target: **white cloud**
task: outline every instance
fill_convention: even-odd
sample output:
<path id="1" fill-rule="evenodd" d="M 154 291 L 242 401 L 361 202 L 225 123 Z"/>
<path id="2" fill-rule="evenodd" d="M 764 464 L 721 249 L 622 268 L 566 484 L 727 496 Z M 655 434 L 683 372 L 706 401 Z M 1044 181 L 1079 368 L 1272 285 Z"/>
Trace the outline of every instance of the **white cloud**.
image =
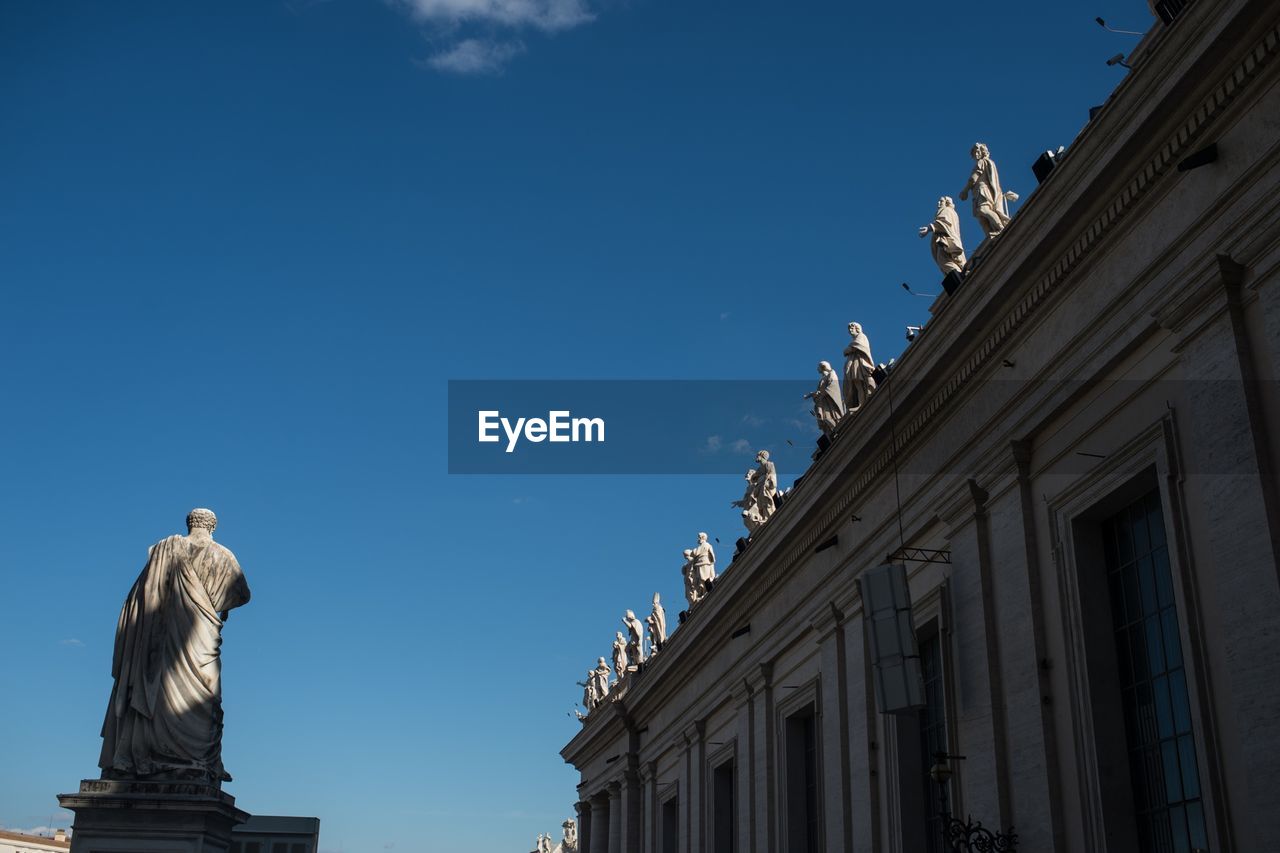
<path id="1" fill-rule="evenodd" d="M 722 438 L 718 435 L 712 435 L 707 437 L 703 450 L 709 453 L 716 453 L 721 449 L 722 443 Z"/>
<path id="2" fill-rule="evenodd" d="M 526 50 L 517 35 L 530 29 L 552 34 L 590 23 L 595 16 L 590 7 L 591 0 L 389 0 L 425 27 L 428 39 L 434 42 L 442 40 L 449 46 L 419 63 L 443 72 L 463 75 L 496 74 L 511 60 Z"/>
<path id="3" fill-rule="evenodd" d="M 519 42 L 496 42 L 478 39 L 464 39 L 445 51 L 432 56 L 425 62 L 436 70 L 464 75 L 487 74 L 499 74 L 509 60 L 524 52 L 524 45 Z"/>
<path id="4" fill-rule="evenodd" d="M 733 441 L 729 448 L 733 453 L 739 453 L 752 454 L 753 452 L 752 445 L 745 439 L 741 438 Z"/>
<path id="5" fill-rule="evenodd" d="M 58 641 L 61 646 L 75 647 L 84 647 L 85 644 L 80 640 L 75 638 L 69 638 Z"/>
<path id="6" fill-rule="evenodd" d="M 416 19 L 433 24 L 456 25 L 466 23 L 480 23 L 495 24 L 512 28 L 531 27 L 550 32 L 565 30 L 587 23 L 594 18 L 586 0 L 396 0 L 400 5 L 407 8 Z"/>

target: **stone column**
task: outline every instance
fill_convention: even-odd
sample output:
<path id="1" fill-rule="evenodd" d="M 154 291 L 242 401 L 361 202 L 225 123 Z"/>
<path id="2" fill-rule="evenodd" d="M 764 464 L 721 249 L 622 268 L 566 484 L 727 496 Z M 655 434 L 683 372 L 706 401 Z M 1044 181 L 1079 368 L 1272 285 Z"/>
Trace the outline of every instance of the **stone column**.
<path id="1" fill-rule="evenodd" d="M 607 853 L 623 853 L 623 830 L 624 818 L 621 800 L 621 784 L 615 781 L 607 784 L 608 800 L 608 830 Z"/>
<path id="2" fill-rule="evenodd" d="M 607 794 L 597 794 L 592 798 L 590 811 L 592 819 L 591 823 L 590 844 L 589 853 L 610 853 L 609 846 L 609 834 L 610 812 Z"/>
<path id="3" fill-rule="evenodd" d="M 642 832 L 643 836 L 641 848 L 644 853 L 660 853 L 659 823 L 660 811 L 657 795 L 657 761 L 651 761 L 642 766 L 640 773 L 640 782 L 643 800 L 642 813 Z"/>
<path id="4" fill-rule="evenodd" d="M 849 718 L 844 613 L 833 601 L 811 622 L 819 648 L 820 673 L 821 741 L 825 759 L 822 763 L 826 849 L 835 853 L 852 853 L 852 824 L 850 794 Z"/>
<path id="5" fill-rule="evenodd" d="M 952 630 L 953 658 L 952 680 L 956 687 L 956 745 L 967 757 L 956 769 L 961 778 L 965 801 L 950 803 L 956 813 L 972 814 L 992 828 L 1008 826 L 1010 810 L 1010 778 L 1005 705 L 997 614 L 995 610 L 996 590 L 990 550 L 990 525 L 987 510 L 988 495 L 974 480 L 965 480 L 945 499 L 938 515 L 948 528 L 947 537 L 952 553 L 951 587 L 953 612 L 964 616 L 956 619 Z"/>
<path id="6" fill-rule="evenodd" d="M 754 814 L 759 810 L 755 798 L 754 772 L 756 759 L 754 733 L 753 690 L 748 679 L 736 684 L 732 691 L 732 699 L 736 712 L 736 734 L 738 745 L 738 753 L 735 771 L 737 837 L 742 849 L 750 853 L 756 853 Z"/>
<path id="7" fill-rule="evenodd" d="M 590 841 L 591 833 L 591 803 L 586 800 L 582 800 L 575 804 L 578 823 L 578 843 L 580 853 L 591 853 Z"/>
<path id="8" fill-rule="evenodd" d="M 622 853 L 641 853 L 642 833 L 642 817 L 643 795 L 639 772 L 630 768 L 624 773 L 621 791 L 622 838 Z"/>
<path id="9" fill-rule="evenodd" d="M 777 835 L 779 826 L 774 709 L 773 662 L 762 663 L 751 676 L 753 691 L 753 736 L 756 752 L 753 760 L 755 797 L 753 812 L 754 824 L 753 828 L 754 842 L 753 851 L 760 853 L 772 853 L 779 850 Z"/>

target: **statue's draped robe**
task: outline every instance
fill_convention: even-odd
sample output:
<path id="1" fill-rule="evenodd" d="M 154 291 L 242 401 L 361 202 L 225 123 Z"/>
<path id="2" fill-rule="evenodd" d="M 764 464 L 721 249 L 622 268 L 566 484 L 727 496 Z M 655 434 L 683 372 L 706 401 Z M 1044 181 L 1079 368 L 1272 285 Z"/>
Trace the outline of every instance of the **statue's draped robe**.
<path id="1" fill-rule="evenodd" d="M 126 599 L 118 623 L 112 671 L 115 682 L 102 730 L 103 746 L 99 763 L 105 774 L 128 777 L 152 776 L 207 779 L 216 782 L 229 780 L 221 761 L 222 718 L 220 676 L 221 614 L 248 602 L 251 594 L 233 553 L 210 538 L 174 535 L 151 547 L 148 561 Z"/>
<path id="2" fill-rule="evenodd" d="M 709 542 L 702 542 L 693 549 L 694 571 L 695 579 L 704 586 L 715 579 L 715 553 Z"/>
<path id="3" fill-rule="evenodd" d="M 814 412 L 820 428 L 824 434 L 829 435 L 833 434 L 841 417 L 846 413 L 838 378 L 833 370 L 820 378 L 819 384 L 814 396 Z"/>
<path id="4" fill-rule="evenodd" d="M 595 695 L 597 704 L 605 699 L 609 691 L 609 679 L 610 671 L 606 663 L 597 667 L 594 671 L 594 681 Z"/>
<path id="5" fill-rule="evenodd" d="M 666 642 L 666 623 L 665 610 L 661 604 L 655 603 L 652 611 L 651 618 L 653 619 L 654 635 L 651 642 L 655 642 L 660 645 Z"/>
<path id="6" fill-rule="evenodd" d="M 871 392 L 875 387 L 874 368 L 869 341 L 865 333 L 858 333 L 844 351 L 846 357 L 844 381 L 845 407 L 847 411 L 855 410 L 865 403 Z"/>
<path id="7" fill-rule="evenodd" d="M 974 216 L 984 223 L 983 208 L 987 209 L 998 219 L 1001 228 L 1009 222 L 1008 205 L 1000 184 L 997 167 L 991 157 L 983 157 L 975 162 L 975 168 L 970 180 L 973 188 L 972 201 Z"/>
<path id="8" fill-rule="evenodd" d="M 940 208 L 932 225 L 933 229 L 931 247 L 933 257 L 943 275 L 962 269 L 967 261 L 961 239 L 959 218 L 954 206 L 945 205 Z"/>

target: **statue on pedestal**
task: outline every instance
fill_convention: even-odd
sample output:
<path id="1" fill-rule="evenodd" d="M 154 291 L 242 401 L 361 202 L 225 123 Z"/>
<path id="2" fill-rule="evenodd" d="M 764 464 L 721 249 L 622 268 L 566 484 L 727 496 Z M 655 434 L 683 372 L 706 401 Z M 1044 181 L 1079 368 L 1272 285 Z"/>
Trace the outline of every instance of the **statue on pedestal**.
<path id="1" fill-rule="evenodd" d="M 847 326 L 851 340 L 843 352 L 846 357 L 844 394 L 846 412 L 854 412 L 864 405 L 876 386 L 874 375 L 875 366 L 872 356 L 869 341 L 858 322 L 852 322 Z"/>
<path id="2" fill-rule="evenodd" d="M 622 632 L 617 632 L 613 647 L 613 663 L 616 682 L 621 681 L 625 676 L 628 667 L 627 644 Z"/>
<path id="3" fill-rule="evenodd" d="M 988 238 L 998 235 L 1010 221 L 1007 202 L 1018 200 L 1018 193 L 1002 190 L 996 166 L 986 145 L 979 142 L 972 147 L 971 156 L 975 162 L 974 168 L 965 186 L 959 194 L 959 200 L 964 201 L 968 198 L 969 190 L 973 191 L 973 213 Z"/>
<path id="4" fill-rule="evenodd" d="M 634 665 L 638 665 L 643 662 L 645 658 L 643 645 L 644 627 L 632 610 L 627 610 L 622 620 L 628 632 L 628 639 L 626 647 L 627 660 Z"/>
<path id="5" fill-rule="evenodd" d="M 932 233 L 930 248 L 935 263 L 944 276 L 962 271 L 967 261 L 961 237 L 959 220 L 952 198 L 943 196 L 939 200 L 934 222 L 921 227 L 918 233 L 922 238 Z"/>
<path id="6" fill-rule="evenodd" d="M 539 834 L 537 841 L 537 853 L 552 853 L 553 849 L 550 834 Z"/>
<path id="7" fill-rule="evenodd" d="M 562 825 L 563 831 L 563 839 L 561 845 L 562 853 L 578 853 L 578 837 L 576 820 L 572 818 L 568 818 Z"/>
<path id="8" fill-rule="evenodd" d="M 649 628 L 650 640 L 650 655 L 659 650 L 666 641 L 666 623 L 665 610 L 661 602 L 659 593 L 655 592 L 652 601 L 652 612 L 646 620 Z"/>
<path id="9" fill-rule="evenodd" d="M 804 399 L 812 399 L 814 403 L 813 414 L 822 433 L 829 437 L 833 435 L 841 418 L 845 414 L 845 409 L 838 378 L 829 362 L 822 361 L 817 365 L 820 378 L 816 391 L 804 394 Z"/>
<path id="10" fill-rule="evenodd" d="M 212 539 L 218 521 L 213 511 L 197 508 L 187 516 L 188 535 L 173 535 L 151 546 L 146 564 L 127 596 L 118 621 L 112 669 L 114 684 L 102 729 L 103 744 L 99 762 L 104 779 L 143 780 L 191 780 L 217 786 L 231 778 L 221 763 L 222 710 L 220 680 L 221 631 L 230 611 L 250 601 L 250 591 L 234 554 Z"/>
<path id="11" fill-rule="evenodd" d="M 594 698 L 593 708 L 599 706 L 607 697 L 610 686 L 610 670 L 605 658 L 600 656 L 597 666 L 591 673 L 591 681 Z"/>

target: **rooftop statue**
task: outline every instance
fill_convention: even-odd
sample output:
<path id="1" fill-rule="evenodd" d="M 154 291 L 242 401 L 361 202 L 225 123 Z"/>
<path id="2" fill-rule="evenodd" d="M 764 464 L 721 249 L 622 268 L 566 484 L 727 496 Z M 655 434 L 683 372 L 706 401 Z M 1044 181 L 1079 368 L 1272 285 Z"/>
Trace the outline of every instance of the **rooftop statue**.
<path id="1" fill-rule="evenodd" d="M 958 194 L 961 201 L 968 199 L 969 190 L 973 191 L 973 215 L 978 221 L 987 237 L 997 236 L 1010 221 L 1007 202 L 1019 199 L 1017 193 L 1002 190 L 996 166 L 986 145 L 979 142 L 971 150 L 971 156 L 976 163 L 964 189 Z"/>
<path id="2" fill-rule="evenodd" d="M 682 553 L 685 560 L 682 571 L 685 587 L 685 594 L 688 605 L 691 607 L 701 599 L 700 586 L 696 581 L 693 553 L 693 549 L 685 549 Z"/>
<path id="3" fill-rule="evenodd" d="M 103 744 L 99 763 L 104 779 L 193 780 L 215 785 L 231 779 L 220 760 L 223 723 L 220 682 L 221 631 L 230 611 L 250 601 L 250 591 L 234 554 L 211 538 L 218 521 L 213 511 L 197 508 L 187 516 L 188 535 L 173 535 L 151 546 L 146 564 L 124 601 L 118 623 L 112 669 L 114 684 L 102 729 Z"/>
<path id="4" fill-rule="evenodd" d="M 588 668 L 586 681 L 581 683 L 584 688 L 582 704 L 583 708 L 589 713 L 598 703 L 598 699 L 596 692 L 594 675 L 595 671 L 594 668 Z"/>
<path id="5" fill-rule="evenodd" d="M 646 621 L 649 627 L 650 639 L 650 654 L 657 651 L 666 641 L 666 621 L 665 610 L 661 602 L 659 593 L 655 592 L 652 602 L 652 612 Z"/>
<path id="6" fill-rule="evenodd" d="M 592 673 L 592 682 L 594 697 L 594 707 L 599 706 L 605 699 L 609 691 L 610 670 L 605 658 L 600 656 L 597 666 Z"/>
<path id="7" fill-rule="evenodd" d="M 847 326 L 851 339 L 844 351 L 846 358 L 844 396 L 846 413 L 855 411 L 864 405 L 876 386 L 874 375 L 875 366 L 872 356 L 869 341 L 858 322 L 852 322 Z"/>
<path id="8" fill-rule="evenodd" d="M 704 532 L 698 532 L 698 544 L 692 550 L 692 575 L 699 593 L 699 599 L 705 596 L 716 576 L 715 567 L 716 556 L 713 548 L 708 540 L 708 535 Z"/>
<path id="9" fill-rule="evenodd" d="M 563 838 L 561 846 L 563 853 L 578 853 L 578 839 L 577 824 L 575 819 L 569 818 L 562 824 L 563 832 Z"/>
<path id="10" fill-rule="evenodd" d="M 749 533 L 752 534 L 770 518 L 776 508 L 777 484 L 776 468 L 771 461 L 768 451 L 760 450 L 755 458 L 759 467 L 746 473 L 747 488 L 742 500 L 733 502 L 733 506 L 742 507 L 742 516 Z"/>
<path id="11" fill-rule="evenodd" d="M 616 681 L 620 681 L 625 676 L 628 665 L 627 644 L 622 632 L 617 632 L 613 647 L 613 662 Z"/>
<path id="12" fill-rule="evenodd" d="M 822 433 L 829 437 L 833 435 L 841 418 L 845 414 L 845 409 L 838 378 L 829 362 L 822 361 L 817 365 L 820 378 L 816 391 L 805 394 L 804 399 L 812 399 L 814 403 L 813 414 Z"/>
<path id="13" fill-rule="evenodd" d="M 919 229 L 919 234 L 922 238 L 932 233 L 930 247 L 934 261 L 944 276 L 961 272 L 967 262 L 961 237 L 959 218 L 954 206 L 954 202 L 950 197 L 944 196 L 939 199 L 934 222 Z"/>
<path id="14" fill-rule="evenodd" d="M 642 663 L 645 658 L 643 645 L 644 627 L 632 610 L 627 610 L 622 620 L 628 632 L 626 651 L 628 661 L 635 665 Z"/>
<path id="15" fill-rule="evenodd" d="M 551 838 L 549 834 L 539 834 L 537 844 L 537 853 L 552 853 L 553 848 Z"/>

